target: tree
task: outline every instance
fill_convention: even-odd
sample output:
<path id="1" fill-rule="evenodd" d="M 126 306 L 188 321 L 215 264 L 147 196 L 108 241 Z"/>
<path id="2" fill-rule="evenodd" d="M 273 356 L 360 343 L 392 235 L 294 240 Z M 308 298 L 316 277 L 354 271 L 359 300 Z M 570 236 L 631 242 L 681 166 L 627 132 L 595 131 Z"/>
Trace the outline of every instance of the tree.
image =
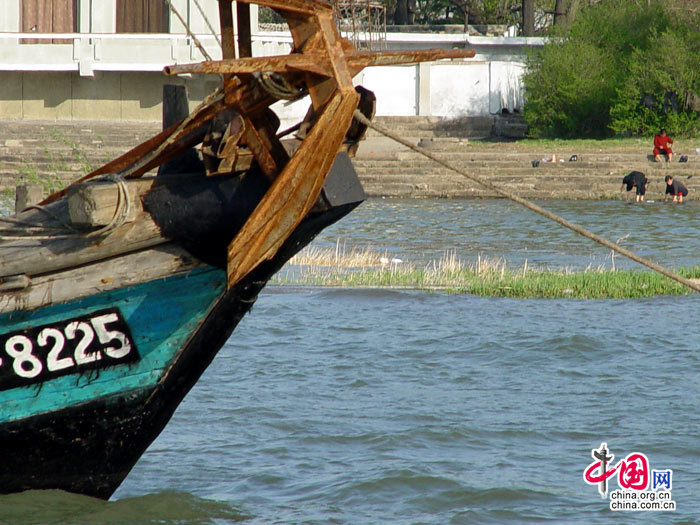
<path id="1" fill-rule="evenodd" d="M 567 14 L 567 10 L 568 4 L 567 0 L 556 0 L 555 4 L 554 13 L 554 19 L 553 21 L 555 26 L 565 25 Z"/>
<path id="2" fill-rule="evenodd" d="M 393 19 L 395 25 L 413 25 L 415 22 L 416 0 L 396 0 L 396 6 Z"/>
<path id="3" fill-rule="evenodd" d="M 522 0 L 522 34 L 527 37 L 535 35 L 535 7 L 534 0 Z"/>
<path id="4" fill-rule="evenodd" d="M 520 26 L 522 35 L 533 36 L 543 28 L 535 28 L 535 19 L 546 13 L 551 14 L 561 11 L 557 19 L 562 24 L 564 19 L 572 20 L 581 0 L 382 0 L 386 7 L 388 22 L 396 25 L 413 24 L 462 24 L 466 31 L 469 24 L 500 24 L 510 26 Z M 597 0 L 583 0 L 584 5 Z"/>
<path id="5" fill-rule="evenodd" d="M 647 0 L 605 0 L 592 5 L 582 5 L 569 29 L 555 25 L 551 38 L 541 50 L 528 57 L 524 79 L 526 100 L 525 117 L 534 136 L 599 137 L 615 134 L 647 135 L 662 125 L 675 134 L 689 134 L 697 131 L 700 120 L 688 101 L 696 93 L 700 93 L 700 36 L 697 30 L 700 20 L 699 12 L 685 10 L 680 17 L 674 1 L 664 3 L 654 0 L 647 6 Z"/>
<path id="6" fill-rule="evenodd" d="M 394 14 L 394 25 L 404 25 L 408 24 L 408 0 L 397 0 L 396 4 L 396 8 Z"/>

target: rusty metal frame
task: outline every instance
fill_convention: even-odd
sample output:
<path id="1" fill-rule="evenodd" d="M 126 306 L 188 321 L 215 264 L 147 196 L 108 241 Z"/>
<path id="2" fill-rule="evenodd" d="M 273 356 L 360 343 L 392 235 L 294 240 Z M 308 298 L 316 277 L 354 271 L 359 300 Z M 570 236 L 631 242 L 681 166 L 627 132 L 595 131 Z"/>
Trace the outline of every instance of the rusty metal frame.
<path id="1" fill-rule="evenodd" d="M 272 257 L 317 201 L 325 179 L 351 125 L 360 97 L 351 80 L 366 66 L 410 63 L 451 58 L 467 58 L 475 55 L 471 50 L 444 50 L 377 52 L 357 52 L 349 40 L 341 38 L 334 22 L 332 5 L 320 0 L 240 0 L 237 5 L 239 34 L 237 60 L 233 26 L 232 0 L 219 0 L 223 60 L 165 67 L 164 72 L 169 75 L 184 73 L 214 73 L 222 75 L 223 87 L 185 119 L 76 182 L 108 173 L 119 173 L 126 177 L 138 177 L 202 141 L 212 120 L 222 111 L 233 111 L 242 117 L 245 129 L 236 137 L 254 156 L 264 176 L 273 180 L 270 188 L 228 247 L 227 283 L 231 287 L 262 262 Z M 276 135 L 278 122 L 268 107 L 277 100 L 257 79 L 260 73 L 278 75 L 285 84 L 311 96 L 311 107 L 304 122 L 305 137 L 291 158 Z M 290 55 L 251 58 L 249 3 L 273 8 L 287 20 L 295 47 Z M 65 190 L 49 197 L 48 202 L 64 194 Z"/>

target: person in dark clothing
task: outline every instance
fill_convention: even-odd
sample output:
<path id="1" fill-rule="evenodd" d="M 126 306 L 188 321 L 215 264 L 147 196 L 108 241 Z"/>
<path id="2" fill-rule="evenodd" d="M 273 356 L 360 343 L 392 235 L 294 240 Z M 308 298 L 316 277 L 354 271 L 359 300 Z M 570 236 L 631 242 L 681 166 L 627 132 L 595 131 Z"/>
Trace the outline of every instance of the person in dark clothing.
<path id="1" fill-rule="evenodd" d="M 646 187 L 648 180 L 642 172 L 636 171 L 632 171 L 626 176 L 622 180 L 621 192 L 625 190 L 628 192 L 634 187 L 636 188 L 636 202 L 643 202 L 646 191 Z"/>
<path id="2" fill-rule="evenodd" d="M 674 181 L 672 175 L 668 175 L 665 177 L 666 187 L 664 201 L 666 201 L 669 195 L 673 195 L 673 202 L 682 203 L 684 197 L 688 196 L 688 190 L 682 183 L 678 181 Z"/>

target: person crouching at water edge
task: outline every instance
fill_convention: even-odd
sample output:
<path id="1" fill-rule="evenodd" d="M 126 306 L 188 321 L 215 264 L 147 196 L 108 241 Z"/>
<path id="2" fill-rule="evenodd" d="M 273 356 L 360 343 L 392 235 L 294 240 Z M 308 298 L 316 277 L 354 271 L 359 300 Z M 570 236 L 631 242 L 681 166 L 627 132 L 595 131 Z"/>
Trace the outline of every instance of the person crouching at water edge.
<path id="1" fill-rule="evenodd" d="M 665 177 L 666 187 L 664 201 L 666 201 L 669 195 L 673 195 L 673 202 L 682 203 L 684 197 L 688 196 L 688 190 L 682 183 L 678 181 L 674 181 L 672 176 L 668 175 Z"/>
<path id="2" fill-rule="evenodd" d="M 659 134 L 656 135 L 653 142 L 654 146 L 653 152 L 654 156 L 654 160 L 657 162 L 661 162 L 660 154 L 666 155 L 667 162 L 671 162 L 673 153 L 670 145 L 673 144 L 673 140 L 666 133 L 665 129 L 661 129 Z"/>
<path id="3" fill-rule="evenodd" d="M 648 180 L 642 172 L 636 171 L 632 171 L 626 176 L 622 180 L 621 192 L 625 190 L 625 185 L 627 192 L 631 191 L 634 186 L 636 189 L 636 202 L 643 202 L 646 191 L 646 187 Z M 626 195 L 626 200 L 628 199 Z"/>

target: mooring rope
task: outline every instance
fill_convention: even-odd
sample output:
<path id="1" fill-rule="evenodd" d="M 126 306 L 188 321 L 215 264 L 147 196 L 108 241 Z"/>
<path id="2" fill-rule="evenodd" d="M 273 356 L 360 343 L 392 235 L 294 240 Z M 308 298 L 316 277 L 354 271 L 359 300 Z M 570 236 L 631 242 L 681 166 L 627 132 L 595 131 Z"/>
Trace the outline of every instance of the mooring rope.
<path id="1" fill-rule="evenodd" d="M 198 9 L 205 23 L 219 46 L 222 47 L 222 43 L 216 31 L 213 27 L 207 15 L 199 3 L 198 0 L 194 0 L 194 4 Z"/>
<path id="2" fill-rule="evenodd" d="M 300 89 L 295 87 L 286 81 L 286 79 L 280 75 L 268 73 L 263 73 L 258 77 L 258 81 L 265 91 L 277 100 L 295 101 L 303 97 L 308 93 L 306 89 Z"/>
<path id="3" fill-rule="evenodd" d="M 606 247 L 628 258 L 676 281 L 693 290 L 700 292 L 700 285 L 654 262 L 640 256 L 629 250 L 590 231 L 515 194 L 500 188 L 494 184 L 457 166 L 439 157 L 424 149 L 414 145 L 392 132 L 372 122 L 363 115 L 359 110 L 355 110 L 354 116 L 357 120 L 380 133 L 398 142 L 414 151 L 471 180 L 507 199 L 511 200 L 577 233 Z"/>
<path id="4" fill-rule="evenodd" d="M 165 0 L 165 1 L 179 20 L 183 25 L 185 29 L 188 36 L 192 38 L 193 41 L 207 61 L 213 60 L 204 47 L 191 30 L 187 23 L 176 8 L 172 4 L 171 0 Z"/>
<path id="5" fill-rule="evenodd" d="M 131 200 L 128 187 L 124 178 L 118 174 L 109 174 L 101 178 L 101 180 L 117 183 L 118 195 L 117 203 L 114 214 L 110 222 L 100 229 L 87 233 L 85 237 L 95 237 L 107 235 L 121 226 L 125 223 L 131 210 Z"/>

